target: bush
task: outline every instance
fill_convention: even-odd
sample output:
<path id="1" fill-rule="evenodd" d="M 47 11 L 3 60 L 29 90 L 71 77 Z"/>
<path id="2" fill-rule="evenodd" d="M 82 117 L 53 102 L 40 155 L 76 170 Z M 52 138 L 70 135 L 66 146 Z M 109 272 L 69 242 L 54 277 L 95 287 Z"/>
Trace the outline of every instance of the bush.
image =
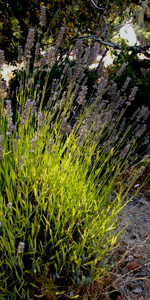
<path id="1" fill-rule="evenodd" d="M 101 78 L 95 87 L 95 91 L 89 100 L 85 100 L 88 92 L 84 69 L 85 57 L 81 50 L 83 45 L 79 42 L 76 46 L 76 53 L 77 61 L 71 70 L 65 62 L 60 77 L 52 81 L 51 93 L 47 95 L 49 76 L 55 65 L 57 45 L 58 41 L 56 41 L 56 47 L 48 53 L 49 62 L 47 71 L 39 74 L 43 81 L 41 97 L 38 92 L 36 78 L 37 74 L 36 67 L 39 60 L 35 60 L 31 74 L 29 69 L 30 63 L 29 59 L 30 47 L 26 62 L 26 74 L 22 73 L 22 81 L 16 94 L 18 109 L 14 108 L 15 118 L 12 114 L 11 100 L 1 98 L 0 141 L 0 190 L 0 212 L 0 251 L 1 259 L 0 270 L 1 274 L 0 281 L 1 298 L 18 299 L 56 299 L 57 295 L 65 295 L 69 297 L 83 295 L 82 291 L 94 281 L 99 280 L 106 275 L 110 267 L 107 263 L 110 254 L 117 245 L 117 239 L 120 233 L 114 231 L 116 225 L 118 213 L 129 199 L 124 202 L 130 190 L 140 174 L 144 171 L 144 167 L 149 163 L 148 149 L 139 159 L 137 152 L 139 145 L 139 138 L 147 139 L 143 136 L 145 128 L 144 124 L 136 126 L 144 115 L 141 110 L 133 119 L 132 126 L 124 123 L 122 105 L 126 100 L 118 94 L 117 89 L 112 95 L 113 85 L 108 84 L 108 78 Z M 105 98 L 108 92 L 110 96 L 109 101 Z M 134 163 L 134 168 L 130 171 Z"/>
<path id="2" fill-rule="evenodd" d="M 121 89 L 126 79 L 126 78 L 130 78 L 130 80 L 126 90 L 126 96 L 129 97 L 131 89 L 135 86 L 139 87 L 138 88 L 137 92 L 131 106 L 130 107 L 127 111 L 126 116 L 128 116 L 129 121 L 132 115 L 135 110 L 143 105 L 149 108 L 150 110 L 150 76 L 149 72 L 150 68 L 150 63 L 148 59 L 139 59 L 137 54 L 133 50 L 130 54 L 128 50 L 127 51 L 127 46 L 122 41 L 122 49 L 121 51 L 114 61 L 113 66 L 109 69 L 110 77 L 113 77 L 118 89 Z M 124 63 L 126 64 L 126 67 L 124 71 L 121 76 L 116 76 L 116 74 Z M 148 118 L 147 123 L 149 129 L 150 124 L 150 120 Z"/>

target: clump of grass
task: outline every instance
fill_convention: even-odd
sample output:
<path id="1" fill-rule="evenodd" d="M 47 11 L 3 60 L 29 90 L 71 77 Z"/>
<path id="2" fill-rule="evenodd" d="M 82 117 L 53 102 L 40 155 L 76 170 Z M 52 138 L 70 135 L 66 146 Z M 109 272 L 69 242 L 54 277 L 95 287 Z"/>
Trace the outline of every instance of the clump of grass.
<path id="1" fill-rule="evenodd" d="M 109 86 L 107 77 L 103 78 L 95 86 L 95 92 L 87 102 L 85 95 L 87 91 L 86 80 L 84 73 L 85 58 L 87 54 L 82 52 L 82 45 L 79 40 L 74 50 L 77 58 L 75 66 L 69 70 L 66 63 L 60 80 L 53 81 L 53 91 L 46 107 L 42 111 L 42 106 L 49 76 L 54 62 L 62 58 L 57 58 L 57 50 L 60 45 L 64 28 L 56 42 L 56 47 L 49 51 L 46 62 L 39 61 L 37 54 L 34 63 L 32 77 L 29 70 L 30 62 L 30 53 L 34 43 L 34 32 L 30 30 L 25 49 L 26 65 L 27 71 L 20 84 L 20 88 L 17 94 L 18 108 L 13 119 L 10 99 L 4 100 L 1 95 L 0 144 L 0 207 L 0 253 L 1 257 L 0 270 L 0 285 L 1 299 L 34 299 L 39 298 L 56 299 L 56 295 L 79 295 L 81 287 L 85 287 L 94 281 L 99 280 L 105 276 L 109 269 L 107 262 L 109 255 L 116 245 L 119 234 L 114 231 L 116 225 L 118 212 L 122 209 L 126 197 L 129 202 L 128 193 L 149 160 L 149 149 L 138 157 L 137 152 L 141 138 L 147 143 L 143 133 L 146 128 L 138 122 L 143 118 L 144 123 L 145 114 L 140 111 L 133 118 L 132 124 L 125 124 L 123 105 L 128 107 L 134 96 L 135 88 L 126 104 L 125 92 L 117 91 L 113 81 Z M 44 64 L 49 65 L 40 98 L 34 84 L 34 77 L 39 64 L 42 72 Z M 68 77 L 67 85 L 63 91 L 66 73 Z M 134 172 L 127 173 L 134 164 Z"/>

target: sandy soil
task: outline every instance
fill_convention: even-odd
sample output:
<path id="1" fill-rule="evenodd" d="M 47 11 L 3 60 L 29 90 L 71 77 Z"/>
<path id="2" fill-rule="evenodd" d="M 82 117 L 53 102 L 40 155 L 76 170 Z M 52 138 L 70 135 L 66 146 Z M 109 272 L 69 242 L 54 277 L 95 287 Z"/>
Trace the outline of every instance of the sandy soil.
<path id="1" fill-rule="evenodd" d="M 126 226 L 123 235 L 120 239 L 120 246 L 116 249 L 112 258 L 114 263 L 114 274 L 117 276 L 112 285 L 120 294 L 116 300 L 150 300 L 150 202 L 148 199 L 149 191 L 143 196 L 140 195 L 136 197 L 130 202 L 125 206 L 118 216 L 118 230 L 120 230 Z"/>

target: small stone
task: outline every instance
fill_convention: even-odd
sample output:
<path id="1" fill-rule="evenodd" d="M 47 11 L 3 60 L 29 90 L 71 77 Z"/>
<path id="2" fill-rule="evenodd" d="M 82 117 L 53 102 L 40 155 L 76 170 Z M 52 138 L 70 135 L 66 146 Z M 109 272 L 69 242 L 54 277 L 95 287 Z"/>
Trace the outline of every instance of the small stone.
<path id="1" fill-rule="evenodd" d="M 137 261 L 135 261 L 131 263 L 127 266 L 129 271 L 134 271 L 138 269 L 139 265 Z"/>
<path id="2" fill-rule="evenodd" d="M 70 295 L 70 297 L 74 297 L 74 294 L 71 290 Z"/>
<path id="3" fill-rule="evenodd" d="M 134 293 L 142 293 L 142 289 L 140 288 L 136 288 L 131 291 Z"/>

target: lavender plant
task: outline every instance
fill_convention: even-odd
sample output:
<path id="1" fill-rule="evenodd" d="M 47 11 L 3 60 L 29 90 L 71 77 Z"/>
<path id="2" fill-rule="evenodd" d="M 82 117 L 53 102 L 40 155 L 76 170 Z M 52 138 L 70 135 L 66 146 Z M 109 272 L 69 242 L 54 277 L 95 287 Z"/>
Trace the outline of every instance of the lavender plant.
<path id="1" fill-rule="evenodd" d="M 125 93 L 126 81 L 122 90 L 117 91 L 113 81 L 109 84 L 107 77 L 101 77 L 99 81 L 95 86 L 95 92 L 87 102 L 86 98 L 87 88 L 84 70 L 86 56 L 81 53 L 81 41 L 75 46 L 78 59 L 71 69 L 66 64 L 59 80 L 53 80 L 49 101 L 42 111 L 42 104 L 45 93 L 48 88 L 47 84 L 53 62 L 57 57 L 57 49 L 60 45 L 64 30 L 63 29 L 56 43 L 56 48 L 48 53 L 48 62 L 49 66 L 41 94 L 41 101 L 37 110 L 39 95 L 38 87 L 33 84 L 38 63 L 42 70 L 42 62 L 36 57 L 33 69 L 32 76 L 30 76 L 30 70 L 22 80 L 17 94 L 18 108 L 13 118 L 10 98 L 5 102 L 1 94 L 0 129 L 0 239 L 0 254 L 1 258 L 0 269 L 0 289 L 1 299 L 34 299 L 38 298 L 49 299 L 56 299 L 56 295 L 79 295 L 81 287 L 85 287 L 94 281 L 104 277 L 111 267 L 107 263 L 107 259 L 117 244 L 119 233 L 114 232 L 118 213 L 129 200 L 128 194 L 138 177 L 149 162 L 149 136 L 144 134 L 146 129 L 144 121 L 149 113 L 148 109 L 143 107 L 133 115 L 132 124 L 127 124 L 123 114 L 135 95 L 136 88 L 131 92 L 131 96 L 127 99 Z M 30 50 L 33 45 L 33 30 L 32 35 L 25 49 L 28 53 L 25 59 L 28 66 L 30 59 Z M 140 158 L 136 155 L 142 139 L 144 141 L 145 149 Z M 42 28 L 45 24 L 43 18 L 46 10 L 41 10 L 40 24 Z M 130 173 L 130 168 L 134 166 L 134 172 Z M 137 187 L 137 192 L 141 187 Z"/>

